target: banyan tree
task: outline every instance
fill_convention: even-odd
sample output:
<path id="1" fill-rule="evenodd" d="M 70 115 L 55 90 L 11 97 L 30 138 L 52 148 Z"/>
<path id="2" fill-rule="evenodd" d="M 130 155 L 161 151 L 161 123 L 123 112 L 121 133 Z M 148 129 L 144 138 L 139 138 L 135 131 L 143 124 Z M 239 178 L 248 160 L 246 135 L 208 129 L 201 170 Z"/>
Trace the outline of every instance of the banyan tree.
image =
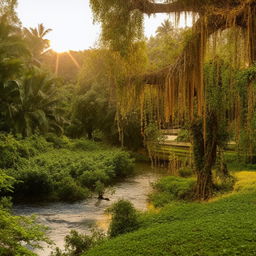
<path id="1" fill-rule="evenodd" d="M 223 78 L 219 74 L 220 66 L 225 65 L 220 61 L 218 61 L 215 52 L 217 39 L 221 32 L 227 30 L 236 30 L 232 43 L 237 44 L 234 48 L 234 56 L 243 55 L 243 60 L 239 59 L 245 69 L 252 66 L 256 59 L 256 0 L 168 0 L 164 1 L 150 0 L 90 0 L 95 20 L 102 23 L 102 38 L 111 49 L 120 51 L 124 55 L 132 51 L 132 43 L 141 39 L 143 34 L 143 14 L 152 15 L 159 13 L 173 14 L 178 22 L 180 15 L 190 16 L 193 20 L 190 37 L 185 44 L 182 52 L 174 64 L 156 72 L 140 76 L 141 82 L 145 85 L 155 86 L 157 93 L 158 104 L 162 106 L 157 109 L 162 111 L 161 117 L 167 122 L 182 122 L 186 119 L 190 121 L 194 140 L 194 159 L 197 177 L 196 198 L 205 200 L 211 196 L 213 187 L 212 174 L 212 168 L 216 161 L 217 148 L 223 142 L 219 132 L 219 120 L 220 116 L 234 120 L 240 115 L 238 109 L 239 102 L 234 101 L 229 103 L 229 108 L 222 111 L 217 110 L 218 104 L 213 105 L 207 101 L 209 91 L 206 84 L 210 81 L 220 92 L 223 88 Z M 209 80 L 204 76 L 204 69 L 210 44 L 212 60 L 211 65 L 216 72 Z M 230 68 L 230 75 L 226 74 L 230 88 L 234 87 L 232 68 Z M 237 66 L 238 58 L 234 58 L 233 67 Z M 254 98 L 249 100 L 254 103 Z M 130 87 L 132 83 L 130 79 Z"/>

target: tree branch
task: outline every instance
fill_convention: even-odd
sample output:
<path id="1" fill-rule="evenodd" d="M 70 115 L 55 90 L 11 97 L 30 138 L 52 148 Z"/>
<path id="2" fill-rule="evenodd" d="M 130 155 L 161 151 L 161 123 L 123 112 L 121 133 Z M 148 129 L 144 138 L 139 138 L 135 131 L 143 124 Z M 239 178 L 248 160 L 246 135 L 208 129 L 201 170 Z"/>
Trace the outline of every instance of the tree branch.
<path id="1" fill-rule="evenodd" d="M 163 13 L 176 13 L 187 12 L 202 13 L 206 12 L 210 9 L 217 8 L 223 11 L 223 10 L 230 11 L 230 9 L 238 6 L 242 3 L 231 0 L 176 0 L 170 3 L 156 3 L 152 0 L 129 0 L 130 2 L 130 10 L 135 10 L 135 9 L 139 10 L 143 13 L 150 15 L 150 14 Z M 249 0 L 250 2 L 254 2 L 256 0 Z"/>
<path id="2" fill-rule="evenodd" d="M 190 41 L 188 41 L 183 50 L 181 54 L 177 59 L 175 63 L 169 66 L 164 68 L 160 71 L 146 74 L 144 74 L 141 78 L 144 83 L 158 85 L 163 83 L 170 72 L 175 73 L 181 67 L 183 63 L 186 58 L 187 50 L 190 49 L 196 45 L 200 43 L 200 35 L 201 19 L 199 19 L 194 25 L 192 29 L 194 31 L 195 31 L 193 36 Z M 222 16 L 217 15 L 213 15 L 209 17 L 208 16 L 207 29 L 207 35 L 208 37 L 217 31 L 223 29 L 227 26 L 226 21 Z M 193 59 L 190 65 L 194 65 Z"/>
<path id="3" fill-rule="evenodd" d="M 201 8 L 200 7 L 197 0 L 188 0 L 182 1 L 178 0 L 174 2 L 170 3 L 156 3 L 152 2 L 149 0 L 130 0 L 131 6 L 131 10 L 135 10 L 135 9 L 139 10 L 143 13 L 150 15 L 150 14 L 163 13 L 185 12 L 199 12 Z"/>

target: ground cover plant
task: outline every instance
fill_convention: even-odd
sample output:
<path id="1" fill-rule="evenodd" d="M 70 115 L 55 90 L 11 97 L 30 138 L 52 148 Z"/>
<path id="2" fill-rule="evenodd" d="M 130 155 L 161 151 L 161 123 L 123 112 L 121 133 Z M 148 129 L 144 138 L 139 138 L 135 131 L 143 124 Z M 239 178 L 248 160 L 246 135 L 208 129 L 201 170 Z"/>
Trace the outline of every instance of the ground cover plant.
<path id="1" fill-rule="evenodd" d="M 256 222 L 255 212 L 256 208 L 255 202 L 256 198 L 256 190 L 254 185 L 256 181 L 256 172 L 240 172 L 236 174 L 238 181 L 233 192 L 221 198 L 219 198 L 207 203 L 198 203 L 173 202 L 167 205 L 158 212 L 151 212 L 141 215 L 140 220 L 140 230 L 114 238 L 90 250 L 86 255 L 92 256 L 101 255 L 106 255 L 110 256 L 119 255 L 178 255 L 182 256 L 209 255 L 254 255 L 256 252 L 255 238 Z"/>

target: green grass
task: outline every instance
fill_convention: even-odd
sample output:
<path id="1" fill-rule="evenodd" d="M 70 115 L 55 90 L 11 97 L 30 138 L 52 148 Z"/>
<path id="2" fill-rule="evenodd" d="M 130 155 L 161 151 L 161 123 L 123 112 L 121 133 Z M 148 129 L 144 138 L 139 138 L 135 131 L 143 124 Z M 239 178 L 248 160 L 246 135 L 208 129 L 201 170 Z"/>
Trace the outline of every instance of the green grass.
<path id="1" fill-rule="evenodd" d="M 256 182 L 256 173 L 241 172 L 237 174 L 238 181 L 234 192 L 222 198 L 206 203 L 181 203 L 177 202 L 170 204 L 163 208 L 157 213 L 152 212 L 144 214 L 140 217 L 141 226 L 139 230 L 107 241 L 101 245 L 94 248 L 87 253 L 86 256 L 136 256 L 140 255 L 169 256 L 210 256 L 224 255 L 228 256 L 239 255 L 245 256 L 256 255 L 256 186 L 252 187 Z"/>

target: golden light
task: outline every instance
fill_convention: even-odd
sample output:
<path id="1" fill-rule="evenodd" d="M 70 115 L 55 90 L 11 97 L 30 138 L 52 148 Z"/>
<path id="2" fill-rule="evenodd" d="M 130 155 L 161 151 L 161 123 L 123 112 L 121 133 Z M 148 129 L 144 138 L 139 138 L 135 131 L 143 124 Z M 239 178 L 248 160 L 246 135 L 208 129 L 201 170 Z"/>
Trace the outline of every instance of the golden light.
<path id="1" fill-rule="evenodd" d="M 67 54 L 70 58 L 74 65 L 79 69 L 81 69 L 81 66 L 76 59 L 72 54 L 70 51 L 71 50 L 63 51 L 62 50 L 58 51 L 53 49 L 56 53 L 56 57 L 55 70 L 55 74 L 58 75 L 60 63 L 60 56 L 63 55 Z M 63 48 L 58 48 L 61 49 Z"/>
<path id="2" fill-rule="evenodd" d="M 52 50 L 58 53 L 68 52 L 70 49 L 70 47 L 62 41 L 50 41 L 50 46 Z"/>

